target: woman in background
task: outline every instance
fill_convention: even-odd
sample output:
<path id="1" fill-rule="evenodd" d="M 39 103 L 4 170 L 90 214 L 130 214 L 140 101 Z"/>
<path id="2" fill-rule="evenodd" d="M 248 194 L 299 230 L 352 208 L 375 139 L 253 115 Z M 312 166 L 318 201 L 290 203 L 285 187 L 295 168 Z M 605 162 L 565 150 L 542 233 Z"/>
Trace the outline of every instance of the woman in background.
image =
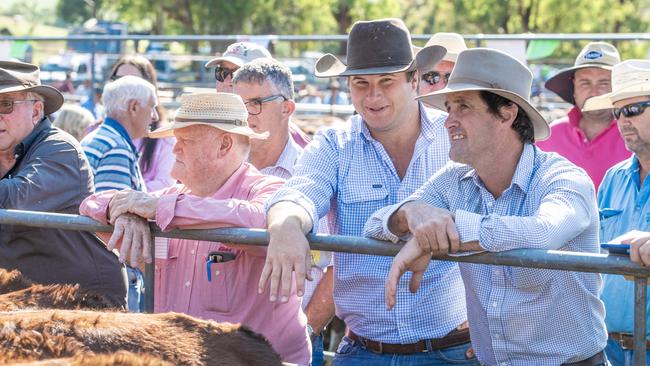
<path id="1" fill-rule="evenodd" d="M 86 135 L 89 129 L 95 122 L 95 118 L 91 112 L 81 106 L 70 104 L 65 104 L 57 113 L 56 117 L 53 124 L 62 130 L 69 133 L 79 141 Z"/>

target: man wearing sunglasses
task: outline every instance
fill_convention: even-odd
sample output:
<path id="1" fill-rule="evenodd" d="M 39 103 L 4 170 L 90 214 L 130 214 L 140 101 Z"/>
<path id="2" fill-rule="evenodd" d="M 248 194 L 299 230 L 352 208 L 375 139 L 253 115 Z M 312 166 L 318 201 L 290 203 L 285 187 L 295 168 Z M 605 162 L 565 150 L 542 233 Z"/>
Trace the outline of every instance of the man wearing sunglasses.
<path id="1" fill-rule="evenodd" d="M 613 45 L 603 42 L 592 42 L 585 46 L 576 59 L 574 66 L 560 71 L 546 82 L 545 87 L 559 95 L 563 100 L 573 105 L 567 116 L 550 123 L 552 132 L 549 139 L 536 143 L 543 151 L 556 152 L 587 171 L 597 189 L 607 169 L 630 156 L 621 136 L 616 127 L 616 122 L 608 110 L 594 111 L 580 111 L 587 99 L 611 92 L 611 68 L 620 62 L 620 57 L 617 50 Z"/>
<path id="2" fill-rule="evenodd" d="M 442 89 L 446 87 L 451 73 L 453 69 L 459 53 L 467 48 L 463 38 L 460 34 L 439 32 L 433 35 L 431 39 L 426 43 L 425 47 L 436 45 L 444 47 L 447 51 L 443 59 L 436 63 L 427 57 L 416 57 L 416 61 L 419 78 L 418 83 L 418 95 L 424 95 Z"/>
<path id="3" fill-rule="evenodd" d="M 92 173 L 81 147 L 74 137 L 52 126 L 48 115 L 58 110 L 64 102 L 60 92 L 54 88 L 40 84 L 39 68 L 34 65 L 17 62 L 0 61 L 0 209 L 29 210 L 76 214 L 83 199 L 93 192 Z M 115 255 L 109 251 L 93 234 L 81 231 L 70 231 L 51 228 L 32 228 L 16 225 L 0 225 L 0 267 L 9 270 L 18 269 L 28 278 L 38 283 L 49 284 L 63 283 L 80 285 L 81 287 L 104 295 L 116 306 L 126 306 L 126 281 L 122 266 Z"/>
<path id="4" fill-rule="evenodd" d="M 625 243 L 631 245 L 630 256 L 632 260 L 647 266 L 650 264 L 650 180 L 646 179 L 650 168 L 650 60 L 627 60 L 615 66 L 612 71 L 612 92 L 586 101 L 583 111 L 612 111 L 626 146 L 634 155 L 608 170 L 599 189 L 598 196 L 601 224 L 600 238 L 602 243 Z M 603 290 L 601 296 L 606 308 L 606 323 L 609 334 L 608 344 L 606 349 L 607 355 L 614 366 L 632 365 L 633 357 L 634 305 L 634 283 L 619 275 L 605 274 Z M 646 310 L 646 322 L 650 317 L 650 301 Z M 647 345 L 650 352 L 650 341 Z M 646 359 L 650 359 L 649 351 Z"/>
<path id="5" fill-rule="evenodd" d="M 232 79 L 234 72 L 245 64 L 250 62 L 258 58 L 272 58 L 270 52 L 265 48 L 256 44 L 248 42 L 237 42 L 228 46 L 227 50 L 219 57 L 214 58 L 205 64 L 206 69 L 214 67 L 215 83 L 217 92 L 232 92 L 233 88 L 233 83 Z"/>

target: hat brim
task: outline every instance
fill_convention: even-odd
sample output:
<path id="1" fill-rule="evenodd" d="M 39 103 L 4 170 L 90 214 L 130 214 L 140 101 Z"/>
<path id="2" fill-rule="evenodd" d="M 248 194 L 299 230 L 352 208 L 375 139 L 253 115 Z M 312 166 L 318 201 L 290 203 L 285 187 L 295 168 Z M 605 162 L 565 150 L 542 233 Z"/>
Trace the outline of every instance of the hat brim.
<path id="1" fill-rule="evenodd" d="M 53 113 L 60 109 L 64 102 L 64 98 L 60 91 L 53 87 L 45 85 L 41 85 L 32 87 L 25 87 L 21 85 L 16 85 L 0 89 L 0 94 L 10 93 L 15 92 L 31 92 L 36 93 L 40 95 L 44 98 L 44 112 L 46 116 Z"/>
<path id="2" fill-rule="evenodd" d="M 447 94 L 468 91 L 487 91 L 501 96 L 513 102 L 523 109 L 531 121 L 533 126 L 535 141 L 541 141 L 547 139 L 550 135 L 551 131 L 548 123 L 542 115 L 524 98 L 515 93 L 506 90 L 494 88 L 487 88 L 471 84 L 455 83 L 457 84 L 449 84 L 446 88 L 427 94 L 420 96 L 416 98 L 424 103 L 437 109 L 446 110 L 444 105 Z"/>
<path id="3" fill-rule="evenodd" d="M 218 65 L 223 62 L 229 62 L 237 66 L 237 67 L 241 67 L 243 66 L 245 62 L 241 59 L 236 57 L 230 56 L 227 56 L 223 57 L 218 57 L 211 60 L 207 62 L 204 66 L 206 68 L 216 67 Z"/>
<path id="4" fill-rule="evenodd" d="M 448 52 L 443 46 L 435 45 L 422 48 L 416 55 L 415 61 L 416 65 L 416 69 L 419 71 L 427 71 L 432 69 L 442 60 L 443 60 Z"/>
<path id="5" fill-rule="evenodd" d="M 147 137 L 155 139 L 174 136 L 174 130 L 180 129 L 197 125 L 204 125 L 219 129 L 225 132 L 237 134 L 257 139 L 266 139 L 268 136 L 268 132 L 262 133 L 256 133 L 250 128 L 246 126 L 237 126 L 232 124 L 224 123 L 204 122 L 200 121 L 190 122 L 178 122 L 174 121 L 149 133 Z"/>
<path id="6" fill-rule="evenodd" d="M 572 79 L 577 70 L 588 68 L 598 68 L 611 71 L 614 66 L 599 64 L 584 64 L 575 66 L 562 70 L 552 77 L 547 80 L 545 84 L 545 88 L 555 93 L 565 101 L 575 106 L 575 101 L 573 96 L 574 92 L 573 83 Z"/>
<path id="7" fill-rule="evenodd" d="M 616 90 L 615 92 L 612 92 L 598 96 L 592 97 L 587 99 L 582 109 L 584 112 L 615 108 L 614 107 L 613 103 L 625 99 L 644 96 L 650 96 L 650 85 L 646 83 L 639 83 L 633 85 L 628 88 Z"/>
<path id="8" fill-rule="evenodd" d="M 415 71 L 415 60 L 408 64 L 404 65 L 398 65 L 375 67 L 367 68 L 351 69 L 349 68 L 335 56 L 331 54 L 326 54 L 318 60 L 315 66 L 315 76 L 323 78 L 330 77 L 360 75 L 388 74 L 393 73 Z"/>

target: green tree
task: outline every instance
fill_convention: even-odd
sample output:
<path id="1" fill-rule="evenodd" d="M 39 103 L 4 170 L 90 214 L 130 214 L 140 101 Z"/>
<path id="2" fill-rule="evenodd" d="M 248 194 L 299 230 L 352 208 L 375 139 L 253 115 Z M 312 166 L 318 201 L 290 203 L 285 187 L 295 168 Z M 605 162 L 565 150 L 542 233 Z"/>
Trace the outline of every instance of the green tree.
<path id="1" fill-rule="evenodd" d="M 57 17 L 70 24 L 81 24 L 90 18 L 97 18 L 97 11 L 102 7 L 102 0 L 58 0 L 56 7 L 56 13 Z"/>

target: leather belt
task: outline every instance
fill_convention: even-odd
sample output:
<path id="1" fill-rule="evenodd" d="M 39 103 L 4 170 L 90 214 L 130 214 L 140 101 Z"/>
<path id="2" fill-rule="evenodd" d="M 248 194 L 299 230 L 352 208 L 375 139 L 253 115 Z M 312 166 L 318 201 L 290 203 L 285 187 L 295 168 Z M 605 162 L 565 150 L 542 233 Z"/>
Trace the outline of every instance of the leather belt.
<path id="1" fill-rule="evenodd" d="M 410 354 L 433 351 L 467 343 L 470 341 L 469 328 L 463 329 L 456 329 L 452 331 L 443 338 L 421 340 L 417 342 L 409 344 L 393 344 L 374 341 L 359 336 L 350 330 L 348 330 L 348 337 L 354 341 L 359 343 L 364 347 L 375 353 L 380 354 L 386 353 L 391 354 Z"/>
<path id="2" fill-rule="evenodd" d="M 607 360 L 604 354 L 604 351 L 599 352 L 593 356 L 584 360 L 578 362 L 568 363 L 563 363 L 562 366 L 591 366 L 608 365 Z"/>
<path id="3" fill-rule="evenodd" d="M 623 349 L 634 349 L 634 338 L 633 334 L 625 333 L 613 332 L 609 333 L 609 337 L 616 341 Z M 650 341 L 646 341 L 646 349 L 650 351 Z"/>

